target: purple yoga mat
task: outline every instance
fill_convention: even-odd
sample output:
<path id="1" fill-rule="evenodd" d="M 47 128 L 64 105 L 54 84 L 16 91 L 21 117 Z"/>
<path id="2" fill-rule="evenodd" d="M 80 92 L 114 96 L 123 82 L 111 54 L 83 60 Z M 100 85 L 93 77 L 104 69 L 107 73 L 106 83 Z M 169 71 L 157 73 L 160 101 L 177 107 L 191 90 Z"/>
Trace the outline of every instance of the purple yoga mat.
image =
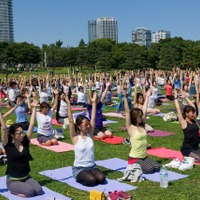
<path id="1" fill-rule="evenodd" d="M 0 177 L 0 195 L 1 195 L 9 199 L 10 200 L 26 200 L 24 199 L 30 200 L 28 199 L 33 200 L 41 200 L 50 199 L 48 200 L 52 199 L 53 200 L 53 199 L 60 200 L 68 200 L 72 199 L 63 195 L 53 191 L 43 186 L 44 194 L 39 196 L 31 197 L 28 198 L 20 197 L 16 195 L 11 194 L 7 189 L 6 182 L 6 176 L 2 176 L 4 177 Z"/>
<path id="2" fill-rule="evenodd" d="M 102 185 L 98 185 L 93 187 L 88 187 L 84 186 L 76 181 L 73 177 L 72 174 L 72 167 L 63 167 L 65 168 L 60 168 L 52 170 L 47 170 L 39 173 L 39 174 L 46 176 L 50 178 L 67 184 L 71 186 L 72 187 L 82 190 L 90 192 L 91 188 L 92 189 L 100 191 L 104 191 L 106 194 L 110 191 L 119 190 L 128 191 L 136 189 L 137 187 L 124 183 L 119 182 L 115 180 L 107 179 L 106 177 L 106 183 Z"/>
<path id="3" fill-rule="evenodd" d="M 105 125 L 113 123 L 118 123 L 118 121 L 108 120 L 104 121 L 103 120 L 103 125 Z"/>
<path id="4" fill-rule="evenodd" d="M 96 163 L 97 165 L 102 166 L 109 169 L 118 171 L 123 172 L 125 171 L 127 164 L 127 162 L 128 161 L 117 158 L 111 158 L 111 159 L 96 161 Z M 168 180 L 171 181 L 172 181 L 188 177 L 188 175 L 183 175 L 175 172 L 169 171 L 168 172 Z M 158 182 L 160 182 L 160 173 L 158 172 L 151 174 L 144 174 L 143 176 L 147 179 L 151 181 Z"/>
<path id="5" fill-rule="evenodd" d="M 151 132 L 148 132 L 148 135 L 154 137 L 164 137 L 172 135 L 174 135 L 174 133 L 172 133 L 160 130 L 155 130 Z"/>

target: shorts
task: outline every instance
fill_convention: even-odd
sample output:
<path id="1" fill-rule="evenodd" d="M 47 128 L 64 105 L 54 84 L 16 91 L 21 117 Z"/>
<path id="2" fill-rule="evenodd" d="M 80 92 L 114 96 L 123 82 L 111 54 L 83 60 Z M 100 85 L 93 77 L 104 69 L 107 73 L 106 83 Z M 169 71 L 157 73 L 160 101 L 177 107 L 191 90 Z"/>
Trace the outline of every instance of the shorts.
<path id="1" fill-rule="evenodd" d="M 94 166 L 90 167 L 77 167 L 73 166 L 72 169 L 72 173 L 74 178 L 76 179 L 78 174 L 82 171 L 84 170 L 89 171 L 95 168 L 97 168 L 96 165 L 96 163 Z"/>
<path id="2" fill-rule="evenodd" d="M 105 132 L 107 129 L 106 128 L 102 126 L 103 127 L 95 127 L 94 134 L 94 135 L 98 135 L 99 131 L 100 132 L 106 133 Z"/>
<path id="3" fill-rule="evenodd" d="M 45 143 L 49 140 L 51 140 L 55 137 L 53 135 L 47 136 L 46 136 L 42 134 L 37 133 L 39 134 L 37 134 L 37 139 L 39 143 Z"/>

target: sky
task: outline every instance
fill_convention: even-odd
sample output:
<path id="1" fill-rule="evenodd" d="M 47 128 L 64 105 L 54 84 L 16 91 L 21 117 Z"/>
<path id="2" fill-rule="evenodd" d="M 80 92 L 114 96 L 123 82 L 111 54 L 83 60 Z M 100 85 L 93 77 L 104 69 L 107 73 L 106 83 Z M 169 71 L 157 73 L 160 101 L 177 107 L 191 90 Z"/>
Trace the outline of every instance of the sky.
<path id="1" fill-rule="evenodd" d="M 200 14 L 199 10 L 200 6 L 200 0 L 121 0 L 13 0 L 13 10 L 14 32 L 14 36 L 15 42 L 28 42 L 41 47 L 43 43 L 48 45 L 54 43 L 60 39 L 63 43 L 63 47 L 77 47 L 81 39 L 83 39 L 85 43 L 88 43 L 88 20 L 95 20 L 99 17 L 116 17 L 118 24 L 118 42 L 131 42 L 131 32 L 138 27 L 144 27 L 154 32 L 160 30 L 166 30 L 171 32 L 171 37 L 181 37 L 188 40 L 200 40 Z"/>

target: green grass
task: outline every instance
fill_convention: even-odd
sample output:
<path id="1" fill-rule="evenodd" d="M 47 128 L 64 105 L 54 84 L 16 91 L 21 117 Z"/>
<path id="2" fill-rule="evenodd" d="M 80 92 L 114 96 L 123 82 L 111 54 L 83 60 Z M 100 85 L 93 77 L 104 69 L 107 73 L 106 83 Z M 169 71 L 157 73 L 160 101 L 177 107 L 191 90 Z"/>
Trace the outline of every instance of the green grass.
<path id="1" fill-rule="evenodd" d="M 147 181 L 139 183 L 133 183 L 126 181 L 126 183 L 139 187 L 137 189 L 129 192 L 133 197 L 134 200 L 183 200 L 196 200 L 200 199 L 199 191 L 200 189 L 200 180 L 199 176 L 200 172 L 200 166 L 195 166 L 194 169 L 184 172 L 174 169 L 169 169 L 182 174 L 188 174 L 190 177 L 176 181 L 170 182 L 167 189 L 161 189 L 158 183 Z M 34 160 L 30 162 L 31 168 L 31 176 L 35 179 L 42 185 L 62 194 L 72 198 L 75 200 L 89 200 L 89 193 L 71 187 L 64 183 L 59 182 L 38 174 L 40 171 L 73 165 L 74 156 L 74 152 L 72 151 L 61 153 L 57 153 L 32 145 L 31 144 L 30 150 Z M 153 147 L 160 147 L 162 146 L 176 150 L 179 150 L 183 139 L 183 134 L 179 125 L 163 121 L 162 117 L 157 117 L 151 116 L 147 121 L 148 124 L 154 127 L 154 129 L 159 129 L 175 133 L 175 135 L 164 137 L 152 137 L 148 136 L 148 143 L 152 144 Z M 94 141 L 95 145 L 95 154 L 96 160 L 112 158 L 116 157 L 127 160 L 130 149 L 129 147 L 123 144 L 117 145 L 111 145 L 98 141 Z M 125 119 L 113 118 L 108 119 L 117 120 L 118 124 L 110 124 L 109 127 L 116 136 L 128 137 L 127 132 L 118 130 L 118 126 L 125 126 Z M 112 171 L 102 167 L 100 167 L 105 173 L 107 178 L 116 179 L 124 175 L 120 172 Z M 157 157 L 149 156 L 157 161 L 162 165 L 171 161 L 169 159 L 162 159 Z M 161 112 L 169 112 L 168 108 L 173 108 L 174 106 L 172 102 L 170 106 L 160 106 Z M 69 136 L 69 131 L 68 129 L 64 131 L 65 138 L 63 142 L 71 143 Z M 6 166 L 0 166 L 0 176 L 5 175 Z M 112 108 L 108 108 L 103 110 L 105 112 L 116 111 Z M 11 119 L 15 120 L 15 115 L 11 115 L 6 119 Z M 0 196 L 0 199 L 5 199 L 4 197 Z M 35 133 L 33 137 L 37 137 Z M 7 109 L 3 109 L 4 112 Z"/>

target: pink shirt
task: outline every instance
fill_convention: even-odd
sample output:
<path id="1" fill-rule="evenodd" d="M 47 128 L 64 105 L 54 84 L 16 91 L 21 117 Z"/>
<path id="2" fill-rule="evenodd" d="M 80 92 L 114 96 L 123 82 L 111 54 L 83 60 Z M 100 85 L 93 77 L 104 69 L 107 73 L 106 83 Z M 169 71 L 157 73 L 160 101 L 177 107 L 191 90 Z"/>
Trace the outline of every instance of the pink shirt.
<path id="1" fill-rule="evenodd" d="M 166 89 L 166 96 L 172 96 L 172 85 L 167 84 L 165 87 Z"/>

